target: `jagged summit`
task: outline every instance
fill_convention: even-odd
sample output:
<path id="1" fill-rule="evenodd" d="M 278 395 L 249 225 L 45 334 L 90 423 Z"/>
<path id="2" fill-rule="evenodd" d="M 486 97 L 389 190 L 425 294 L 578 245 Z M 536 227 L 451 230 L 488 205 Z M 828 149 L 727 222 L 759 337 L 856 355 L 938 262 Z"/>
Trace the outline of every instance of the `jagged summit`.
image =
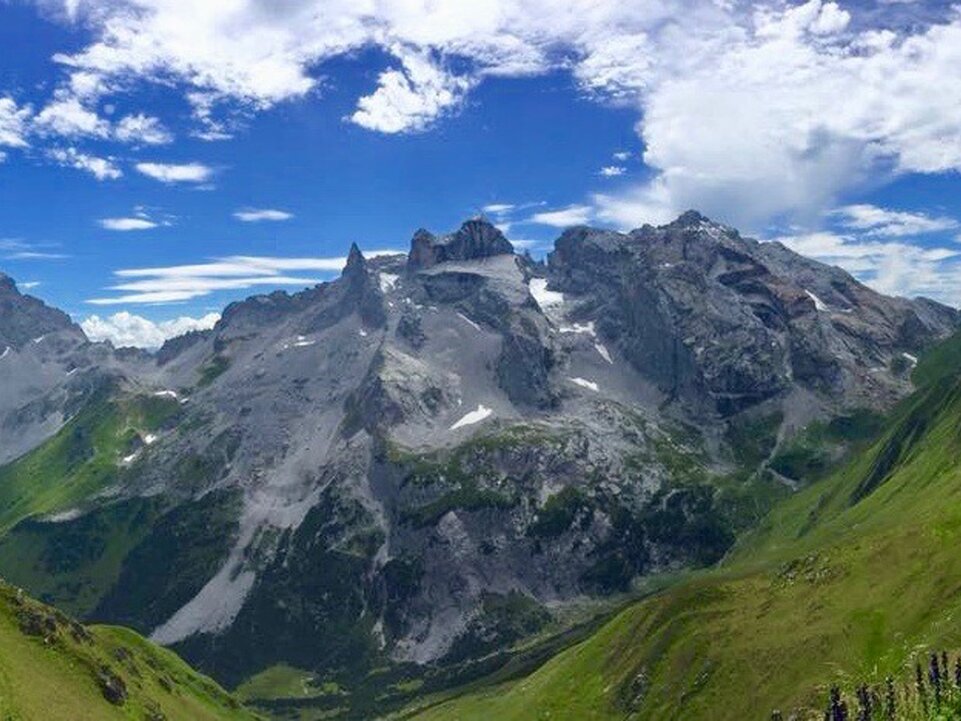
<path id="1" fill-rule="evenodd" d="M 478 259 L 505 254 L 513 254 L 513 247 L 500 230 L 486 219 L 474 218 L 463 223 L 459 230 L 447 235 L 436 236 L 424 229 L 417 230 L 412 239 L 410 252 L 408 256 L 408 269 L 413 270 L 425 269 L 445 261 Z"/>

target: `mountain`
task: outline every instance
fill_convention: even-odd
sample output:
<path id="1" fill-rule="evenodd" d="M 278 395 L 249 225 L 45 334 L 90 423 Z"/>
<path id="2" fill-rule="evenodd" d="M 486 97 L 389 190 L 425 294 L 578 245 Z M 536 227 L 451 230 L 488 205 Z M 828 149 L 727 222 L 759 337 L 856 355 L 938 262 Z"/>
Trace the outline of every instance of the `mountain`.
<path id="1" fill-rule="evenodd" d="M 19 589 L 0 583 L 0 712 L 4 719 L 43 719 L 47 721 L 105 721 L 109 719 L 147 719 L 151 721 L 252 721 L 256 718 L 214 682 L 192 670 L 171 652 L 157 647 L 131 631 L 110 627 L 86 627 L 57 611 L 31 599 Z"/>
<path id="2" fill-rule="evenodd" d="M 840 686 L 853 712 L 855 690 L 863 685 L 883 700 L 890 676 L 893 687 L 910 689 L 896 701 L 905 712 L 896 718 L 956 718 L 947 707 L 936 708 L 933 690 L 924 705 L 917 701 L 915 671 L 918 663 L 926 685 L 929 653 L 957 649 L 961 633 L 958 590 L 961 572 L 954 543 L 961 524 L 958 426 L 961 410 L 961 335 L 922 359 L 915 373 L 920 389 L 895 407 L 876 442 L 832 474 L 778 505 L 759 527 L 744 537 L 722 567 L 698 573 L 624 610 L 582 643 L 564 651 L 530 675 L 509 683 L 477 687 L 462 696 L 404 716 L 419 719 L 608 719 L 645 718 L 721 719 L 770 718 L 776 709 L 782 718 L 823 719 L 830 686 Z"/>
<path id="3" fill-rule="evenodd" d="M 417 231 L 409 253 L 367 259 L 355 245 L 340 278 L 293 295 L 277 292 L 230 305 L 215 328 L 171 341 L 153 356 L 90 343 L 68 321 L 11 347 L 4 364 L 18 381 L 0 399 L 0 459 L 11 461 L 0 469 L 0 574 L 83 618 L 126 624 L 175 649 L 228 685 L 302 673 L 349 688 L 374 668 L 391 669 L 377 684 L 405 683 L 425 669 L 478 669 L 477 660 L 527 637 L 569 625 L 571 609 L 630 590 L 640 579 L 716 563 L 770 507 L 872 436 L 882 414 L 911 392 L 916 359 L 958 327 L 958 312 L 928 300 L 884 297 L 837 269 L 802 258 L 782 246 L 744 237 L 691 211 L 669 225 L 625 233 L 577 227 L 562 234 L 544 263 L 516 254 L 500 230 L 479 218 L 446 236 Z M 30 327 L 30 313 L 57 318 L 7 283 L 13 327 Z"/>

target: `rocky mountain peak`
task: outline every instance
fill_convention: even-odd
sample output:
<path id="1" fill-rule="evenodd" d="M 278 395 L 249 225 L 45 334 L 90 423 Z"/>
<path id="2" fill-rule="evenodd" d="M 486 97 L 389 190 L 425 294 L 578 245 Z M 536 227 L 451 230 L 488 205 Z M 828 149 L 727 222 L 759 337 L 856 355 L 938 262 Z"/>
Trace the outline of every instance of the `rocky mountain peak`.
<path id="1" fill-rule="evenodd" d="M 84 339 L 82 331 L 74 324 L 66 313 L 46 305 L 41 301 L 31 296 L 21 294 L 14 280 L 5 274 L 0 273 L 0 353 L 4 344 L 19 347 L 31 340 L 56 331 L 69 330 L 79 339 Z"/>
<path id="2" fill-rule="evenodd" d="M 440 263 L 449 261 L 478 259 L 505 254 L 513 254 L 513 247 L 500 230 L 485 218 L 473 218 L 463 223 L 461 227 L 453 233 L 438 237 L 423 229 L 417 231 L 412 238 L 411 249 L 408 258 L 408 268 L 415 271 L 425 269 Z"/>
<path id="3" fill-rule="evenodd" d="M 8 293 L 6 292 L 18 293 L 18 290 L 15 281 L 9 276 L 1 272 L 0 273 L 0 292 Z"/>
<path id="4" fill-rule="evenodd" d="M 346 264 L 342 274 L 344 278 L 350 280 L 361 279 L 367 276 L 367 263 L 361 251 L 356 243 L 352 243 L 348 255 Z"/>

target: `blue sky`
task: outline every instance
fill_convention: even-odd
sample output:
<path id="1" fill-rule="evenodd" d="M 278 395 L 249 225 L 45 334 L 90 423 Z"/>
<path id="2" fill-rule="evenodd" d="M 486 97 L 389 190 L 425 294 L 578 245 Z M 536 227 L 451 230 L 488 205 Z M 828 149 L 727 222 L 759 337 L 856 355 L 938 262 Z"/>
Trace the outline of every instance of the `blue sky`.
<path id="1" fill-rule="evenodd" d="M 332 0 L 210 0 L 200 5 L 182 0 L 0 0 L 0 267 L 33 293 L 71 313 L 94 336 L 143 345 L 211 320 L 228 301 L 281 287 L 291 290 L 333 275 L 352 240 L 368 251 L 404 248 L 418 226 L 444 232 L 483 210 L 521 246 L 542 254 L 565 225 L 587 223 L 622 229 L 665 221 L 691 206 L 758 237 L 780 239 L 801 251 L 841 265 L 884 292 L 928 295 L 961 304 L 959 167 L 961 158 L 961 16 L 943 3 L 884 0 L 742 3 L 737 0 L 636 0 L 631 3 L 543 0 L 384 3 Z"/>

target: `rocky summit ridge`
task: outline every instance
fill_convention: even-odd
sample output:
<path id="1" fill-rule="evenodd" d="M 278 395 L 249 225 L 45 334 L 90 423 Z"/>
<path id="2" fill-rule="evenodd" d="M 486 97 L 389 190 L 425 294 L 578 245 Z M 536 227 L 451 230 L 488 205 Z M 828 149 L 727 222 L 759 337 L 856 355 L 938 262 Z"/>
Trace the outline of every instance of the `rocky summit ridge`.
<path id="1" fill-rule="evenodd" d="M 797 255 L 782 245 L 743 238 L 735 231 L 690 211 L 671 224 L 623 233 L 577 226 L 563 233 L 543 263 L 516 254 L 503 233 L 485 219 L 472 219 L 447 236 L 417 231 L 408 253 L 366 259 L 355 244 L 340 278 L 293 295 L 277 291 L 229 305 L 215 329 L 170 341 L 154 356 L 88 343 L 80 331 L 0 283 L 8 351 L 0 366 L 6 380 L 0 393 L 0 475 L 15 482 L 28 477 L 35 458 L 72 454 L 61 468 L 70 491 L 31 499 L 30 508 L 0 521 L 0 573 L 83 617 L 126 623 L 179 650 L 229 684 L 278 663 L 330 673 L 404 663 L 452 663 L 474 658 L 543 626 L 566 603 L 627 590 L 640 576 L 715 562 L 752 518 L 744 509 L 799 482 L 771 460 L 813 422 L 883 410 L 910 392 L 915 358 L 958 327 L 958 311 L 928 300 L 885 297 L 843 272 Z M 10 330 L 46 324 L 65 341 L 28 343 Z M 80 538 L 86 551 L 66 565 L 51 562 L 47 554 Z"/>

